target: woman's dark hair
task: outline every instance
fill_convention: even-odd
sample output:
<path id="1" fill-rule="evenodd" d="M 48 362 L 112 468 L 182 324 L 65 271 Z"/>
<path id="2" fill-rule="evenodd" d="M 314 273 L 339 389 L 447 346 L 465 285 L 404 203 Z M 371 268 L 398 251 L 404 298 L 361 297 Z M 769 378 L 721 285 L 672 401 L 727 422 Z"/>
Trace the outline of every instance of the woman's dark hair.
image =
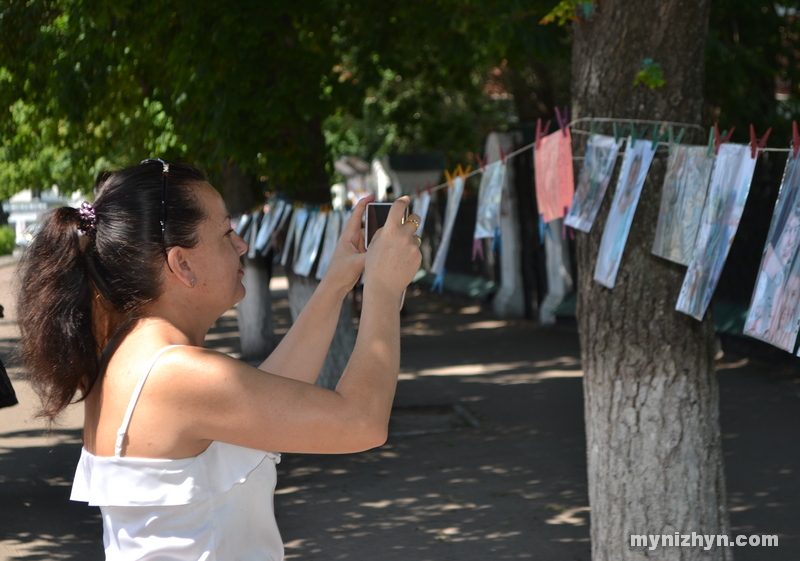
<path id="1" fill-rule="evenodd" d="M 165 241 L 163 245 L 161 227 L 163 182 L 162 165 L 156 161 L 149 161 L 106 176 L 93 204 L 96 229 L 88 234 L 78 233 L 85 220 L 78 209 L 67 207 L 58 208 L 46 215 L 39 231 L 24 254 L 17 272 L 18 318 L 21 334 L 19 351 L 29 379 L 42 400 L 41 415 L 51 421 L 81 392 L 80 401 L 87 396 L 100 374 L 99 354 L 114 330 L 126 320 L 137 316 L 145 305 L 157 298 L 163 290 L 162 273 L 168 247 L 195 247 L 199 241 L 198 226 L 207 217 L 197 194 L 197 186 L 206 179 L 201 172 L 187 165 L 170 163 L 167 182 Z"/>

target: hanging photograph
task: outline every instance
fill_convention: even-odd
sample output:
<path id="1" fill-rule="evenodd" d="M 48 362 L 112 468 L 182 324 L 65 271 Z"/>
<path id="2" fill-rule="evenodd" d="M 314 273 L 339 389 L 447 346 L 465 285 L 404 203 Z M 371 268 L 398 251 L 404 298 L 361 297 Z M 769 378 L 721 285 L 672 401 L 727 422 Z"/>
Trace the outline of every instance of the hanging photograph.
<path id="1" fill-rule="evenodd" d="M 651 140 L 633 140 L 629 137 L 618 180 L 614 197 L 604 229 L 600 245 L 594 276 L 594 280 L 609 288 L 614 287 L 622 255 L 642 189 L 655 152 Z"/>
<path id="2" fill-rule="evenodd" d="M 745 334 L 772 344 L 789 352 L 793 352 L 798 332 L 798 298 L 800 294 L 800 260 L 798 256 L 798 243 L 800 239 L 800 170 L 797 159 L 789 155 L 770 226 L 753 295 L 744 328 Z"/>
<path id="3" fill-rule="evenodd" d="M 440 274 L 445 270 L 445 265 L 456 217 L 463 193 L 464 187 L 464 178 L 460 175 L 453 178 L 447 193 L 447 199 L 444 220 L 444 225 L 440 244 L 430 270 L 436 275 Z"/>
<path id="4" fill-rule="evenodd" d="M 737 230 L 748 194 L 756 162 L 750 155 L 750 146 L 726 143 L 721 145 L 716 158 L 695 247 L 679 296 L 676 309 L 697 319 L 702 320 L 717 284 L 731 244 Z"/>
<path id="5" fill-rule="evenodd" d="M 284 245 L 283 253 L 281 257 L 281 265 L 287 266 L 288 262 L 288 256 L 291 254 L 297 256 L 299 248 L 299 244 L 308 216 L 308 210 L 304 207 L 299 207 L 293 213 L 289 223 L 287 236 Z"/>
<path id="6" fill-rule="evenodd" d="M 565 221 L 566 226 L 588 233 L 594 222 L 613 173 L 623 139 L 616 140 L 612 137 L 595 134 L 590 137 L 576 188 L 575 195 Z"/>
<path id="7" fill-rule="evenodd" d="M 501 160 L 485 165 L 479 189 L 478 206 L 474 235 L 474 239 L 493 238 L 499 225 L 499 212 L 505 175 L 506 165 Z"/>
<path id="8" fill-rule="evenodd" d="M 281 247 L 283 246 L 282 238 L 284 230 L 284 227 L 289 220 L 293 215 L 293 206 L 287 203 L 283 208 L 280 218 L 278 219 L 270 237 L 270 242 L 263 249 L 261 254 L 265 257 L 272 245 L 277 251 L 281 251 Z"/>
<path id="9" fill-rule="evenodd" d="M 262 220 L 261 226 L 258 232 L 254 248 L 263 254 L 268 245 L 274 230 L 278 224 L 287 204 L 283 199 L 274 199 L 270 202 L 268 212 Z"/>
<path id="10" fill-rule="evenodd" d="M 308 218 L 308 226 L 303 236 L 299 254 L 295 257 L 294 262 L 293 271 L 298 275 L 309 276 L 316 259 L 325 229 L 327 216 L 327 212 L 313 211 Z"/>
<path id="11" fill-rule="evenodd" d="M 707 147 L 703 146 L 674 145 L 670 147 L 666 173 L 662 191 L 661 205 L 656 230 L 652 253 L 665 259 L 687 266 L 691 259 L 701 219 L 713 167 L 713 157 L 709 157 Z"/>
<path id="12" fill-rule="evenodd" d="M 418 233 L 421 237 L 423 232 L 428 210 L 430 205 L 431 195 L 430 191 L 426 190 L 420 193 L 419 196 L 414 199 L 412 207 L 412 212 L 420 217 L 420 224 L 418 228 Z"/>
<path id="13" fill-rule="evenodd" d="M 535 187 L 538 210 L 542 216 L 545 223 L 563 217 L 571 204 L 574 196 L 574 184 L 571 135 L 568 128 L 563 131 L 559 130 L 540 139 L 539 144 L 534 150 L 534 165 Z"/>
<path id="14" fill-rule="evenodd" d="M 341 211 L 332 211 L 329 215 L 327 225 L 325 229 L 324 238 L 322 244 L 322 250 L 317 268 L 316 278 L 320 280 L 323 278 L 334 252 L 340 236 L 341 222 Z"/>

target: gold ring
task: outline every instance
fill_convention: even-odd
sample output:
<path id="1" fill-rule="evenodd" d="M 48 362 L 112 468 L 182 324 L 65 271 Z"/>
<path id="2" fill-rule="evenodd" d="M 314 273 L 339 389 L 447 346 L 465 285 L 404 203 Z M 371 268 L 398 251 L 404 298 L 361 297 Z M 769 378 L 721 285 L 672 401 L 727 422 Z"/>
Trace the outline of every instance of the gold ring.
<path id="1" fill-rule="evenodd" d="M 412 236 L 417 240 L 420 245 L 421 245 L 422 241 L 421 237 L 417 235 Z"/>
<path id="2" fill-rule="evenodd" d="M 420 224 L 417 220 L 413 218 L 409 218 L 408 221 L 414 224 L 416 229 L 418 229 L 420 225 Z"/>

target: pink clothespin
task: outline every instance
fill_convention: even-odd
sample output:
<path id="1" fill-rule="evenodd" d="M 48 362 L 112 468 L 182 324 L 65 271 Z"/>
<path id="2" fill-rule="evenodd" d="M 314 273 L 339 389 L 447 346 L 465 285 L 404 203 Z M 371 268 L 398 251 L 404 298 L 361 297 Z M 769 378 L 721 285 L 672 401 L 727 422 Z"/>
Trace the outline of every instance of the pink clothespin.
<path id="1" fill-rule="evenodd" d="M 569 121 L 568 119 L 569 111 L 568 107 L 565 107 L 563 117 L 557 106 L 555 110 L 558 123 L 562 133 L 562 136 L 565 137 L 567 136 L 567 132 L 566 128 Z"/>
<path id="2" fill-rule="evenodd" d="M 501 145 L 499 145 L 500 158 L 503 165 L 504 164 L 506 163 L 506 158 L 505 154 Z"/>
<path id="3" fill-rule="evenodd" d="M 540 143 L 543 136 L 547 136 L 550 126 L 551 122 L 552 121 L 548 120 L 543 131 L 541 124 L 541 118 L 537 118 L 537 127 L 536 132 L 535 145 L 536 149 L 540 149 Z"/>

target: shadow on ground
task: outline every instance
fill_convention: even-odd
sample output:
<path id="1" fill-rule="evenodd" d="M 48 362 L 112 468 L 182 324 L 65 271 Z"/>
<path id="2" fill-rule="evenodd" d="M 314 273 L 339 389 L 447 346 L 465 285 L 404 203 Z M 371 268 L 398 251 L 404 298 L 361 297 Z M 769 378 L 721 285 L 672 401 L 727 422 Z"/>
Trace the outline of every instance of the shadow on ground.
<path id="1" fill-rule="evenodd" d="M 0 539 L 8 550 L 19 550 L 25 560 L 90 560 L 103 558 L 102 527 L 98 509 L 69 501 L 73 473 L 80 453 L 80 429 L 62 430 L 56 429 L 46 437 L 41 430 L 17 431 L 0 435 Z"/>

